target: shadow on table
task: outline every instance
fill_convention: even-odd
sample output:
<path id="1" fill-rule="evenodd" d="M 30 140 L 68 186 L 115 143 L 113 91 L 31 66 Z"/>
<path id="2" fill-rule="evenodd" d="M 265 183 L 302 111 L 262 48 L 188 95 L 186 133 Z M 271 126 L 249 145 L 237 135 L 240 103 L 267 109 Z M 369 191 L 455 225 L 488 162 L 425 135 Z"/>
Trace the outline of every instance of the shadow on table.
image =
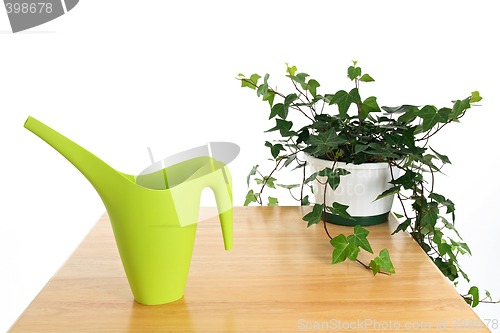
<path id="1" fill-rule="evenodd" d="M 192 331 L 192 323 L 191 316 L 184 298 L 171 303 L 161 305 L 149 306 L 144 305 L 134 302 L 131 308 L 128 325 L 128 331 L 148 332 L 169 331 Z"/>

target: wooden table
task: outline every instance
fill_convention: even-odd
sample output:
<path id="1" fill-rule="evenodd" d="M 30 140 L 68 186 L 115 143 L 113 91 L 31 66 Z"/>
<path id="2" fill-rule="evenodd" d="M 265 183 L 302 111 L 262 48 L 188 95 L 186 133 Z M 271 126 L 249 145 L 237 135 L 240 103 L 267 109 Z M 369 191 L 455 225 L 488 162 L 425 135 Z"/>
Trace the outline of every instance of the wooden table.
<path id="1" fill-rule="evenodd" d="M 234 250 L 226 252 L 223 248 L 222 237 L 217 217 L 199 223 L 195 248 L 184 298 L 169 304 L 157 306 L 145 306 L 134 302 L 118 254 L 107 215 L 102 217 L 73 255 L 40 293 L 13 326 L 10 332 L 260 332 L 355 331 L 488 332 L 487 328 L 410 237 L 403 233 L 390 236 L 397 223 L 392 219 L 388 223 L 371 227 L 369 238 L 375 252 L 388 247 L 397 273 L 391 276 L 379 275 L 375 276 L 354 261 L 331 266 L 331 247 L 321 224 L 307 229 L 301 218 L 308 209 L 300 207 L 236 207 L 234 213 Z M 352 228 L 331 226 L 330 233 L 350 232 Z M 360 254 L 360 258 L 369 263 L 371 255 Z"/>

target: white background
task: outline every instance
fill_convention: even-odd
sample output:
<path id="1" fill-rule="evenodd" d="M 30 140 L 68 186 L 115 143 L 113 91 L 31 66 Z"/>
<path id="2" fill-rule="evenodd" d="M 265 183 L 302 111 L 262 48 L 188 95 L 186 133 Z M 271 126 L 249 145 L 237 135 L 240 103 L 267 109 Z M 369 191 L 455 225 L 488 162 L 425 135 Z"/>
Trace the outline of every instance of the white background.
<path id="1" fill-rule="evenodd" d="M 122 172 L 137 173 L 149 163 L 146 147 L 150 146 L 158 158 L 211 141 L 231 141 L 241 145 L 241 155 L 229 166 L 233 172 L 235 204 L 242 205 L 246 191 L 245 178 L 251 166 L 268 158 L 262 132 L 274 125 L 267 121 L 268 108 L 247 89 L 243 91 L 234 77 L 239 73 L 270 73 L 277 83 L 287 61 L 312 75 L 329 91 L 351 88 L 344 72 L 354 58 L 377 82 L 363 86 L 362 96 L 377 95 L 380 105 L 419 104 L 451 105 L 450 100 L 466 97 L 474 89 L 483 94 L 482 107 L 472 109 L 459 125 L 444 129 L 433 148 L 449 156 L 453 163 L 439 180 L 439 192 L 452 198 L 458 209 L 457 225 L 473 252 L 473 259 L 464 259 L 464 267 L 473 281 L 500 298 L 498 263 L 498 193 L 500 182 L 497 171 L 498 151 L 498 80 L 500 76 L 498 42 L 499 21 L 494 1 L 335 1 L 174 1 L 83 0 L 63 17 L 23 33 L 11 34 L 6 12 L 0 9 L 0 174 L 3 178 L 0 187 L 0 331 L 6 331 L 72 252 L 104 211 L 104 207 L 90 185 L 72 166 L 47 145 L 22 127 L 26 117 L 32 115 L 65 134 Z M 500 305 L 482 305 L 474 309 L 482 319 L 500 319 Z M 432 286 L 428 286 L 427 296 L 432 303 Z"/>

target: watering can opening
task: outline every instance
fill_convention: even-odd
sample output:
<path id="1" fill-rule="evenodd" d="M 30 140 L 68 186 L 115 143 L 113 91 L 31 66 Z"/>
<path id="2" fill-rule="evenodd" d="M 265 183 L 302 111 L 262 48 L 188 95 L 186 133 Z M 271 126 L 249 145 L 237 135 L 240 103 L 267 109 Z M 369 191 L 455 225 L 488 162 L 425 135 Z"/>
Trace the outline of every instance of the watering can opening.
<path id="1" fill-rule="evenodd" d="M 226 249 L 230 248 L 231 229 L 225 221 L 230 219 L 229 217 L 232 213 L 231 175 L 226 165 L 234 159 L 239 153 L 239 146 L 229 142 L 210 142 L 205 145 L 190 149 L 155 162 L 150 149 L 149 151 L 152 163 L 135 178 L 136 184 L 152 191 L 168 191 L 171 195 L 173 206 L 179 218 L 180 225 L 184 227 L 191 224 L 203 221 L 218 215 L 222 226 Z M 211 188 L 214 193 L 217 205 L 217 213 L 213 210 L 199 217 L 197 209 L 193 211 L 192 207 L 199 207 L 202 191 L 207 187 Z"/>
<path id="2" fill-rule="evenodd" d="M 240 149 L 238 145 L 228 142 L 210 142 L 205 145 L 181 152 L 158 161 L 154 161 L 150 150 L 150 156 L 153 163 L 142 171 L 135 179 L 136 183 L 141 186 L 150 189 L 157 190 L 170 189 L 183 183 L 189 181 L 202 177 L 219 170 L 223 171 L 225 182 L 229 185 L 229 180 L 224 169 L 239 153 Z"/>
<path id="3" fill-rule="evenodd" d="M 165 167 L 165 161 L 159 161 L 152 164 L 137 176 L 134 178 L 137 185 L 150 189 L 159 190 L 171 189 L 184 183 L 209 174 L 225 166 L 222 162 L 216 161 L 207 156 L 205 157 L 197 157 L 172 165 Z M 217 168 L 213 167 L 217 164 Z"/>

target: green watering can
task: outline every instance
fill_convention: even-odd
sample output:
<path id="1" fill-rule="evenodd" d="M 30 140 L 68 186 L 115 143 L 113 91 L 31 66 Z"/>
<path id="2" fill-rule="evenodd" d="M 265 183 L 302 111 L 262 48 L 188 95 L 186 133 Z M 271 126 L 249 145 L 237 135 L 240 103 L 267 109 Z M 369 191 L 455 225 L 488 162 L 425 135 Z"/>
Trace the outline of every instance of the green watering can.
<path id="1" fill-rule="evenodd" d="M 187 160 L 182 160 L 182 153 L 167 161 L 162 161 L 163 167 L 154 164 L 137 177 L 119 172 L 88 151 L 51 128 L 32 117 L 28 118 L 23 126 L 38 136 L 64 156 L 89 180 L 100 196 L 108 212 L 119 253 L 135 300 L 141 304 L 154 305 L 172 302 L 183 297 L 193 250 L 197 224 L 201 192 L 208 186 L 214 191 L 226 251 L 232 248 L 232 236 L 233 226 L 231 176 L 226 164 L 214 156 L 196 154 Z M 231 145 L 232 151 L 237 153 L 233 144 L 225 143 Z"/>

